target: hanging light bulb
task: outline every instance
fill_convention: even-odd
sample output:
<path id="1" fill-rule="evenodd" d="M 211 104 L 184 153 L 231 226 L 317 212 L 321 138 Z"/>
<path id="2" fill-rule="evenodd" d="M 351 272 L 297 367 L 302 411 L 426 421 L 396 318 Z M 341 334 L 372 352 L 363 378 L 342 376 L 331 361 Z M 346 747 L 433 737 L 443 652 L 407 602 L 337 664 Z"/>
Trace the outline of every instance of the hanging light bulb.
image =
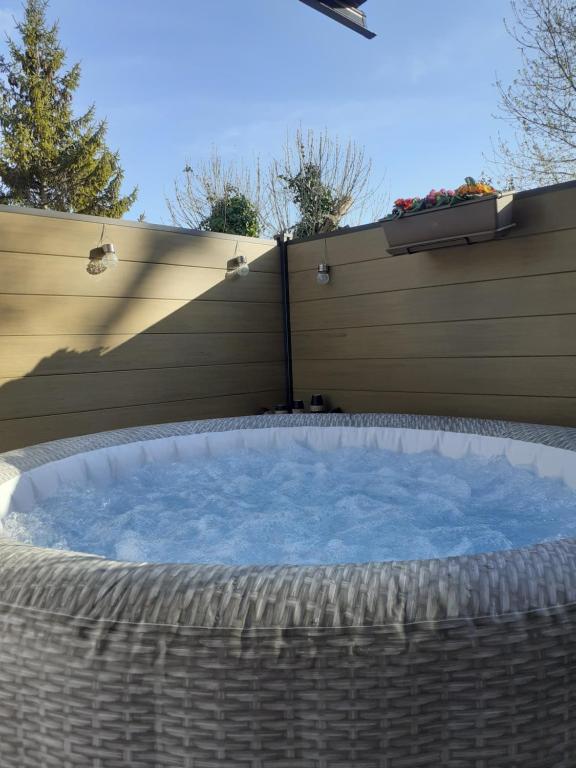
<path id="1" fill-rule="evenodd" d="M 322 286 L 327 285 L 330 281 L 330 268 L 327 262 L 327 240 L 328 239 L 324 238 L 324 257 L 321 263 L 318 265 L 316 277 L 317 284 Z"/>
<path id="2" fill-rule="evenodd" d="M 245 277 L 250 273 L 250 268 L 246 256 L 241 254 L 237 255 L 238 247 L 238 242 L 236 242 L 235 253 L 234 257 L 227 262 L 227 267 L 226 278 L 240 278 Z"/>
<path id="3" fill-rule="evenodd" d="M 236 273 L 238 277 L 244 277 L 248 275 L 250 271 L 250 268 L 245 255 L 239 255 L 236 259 L 237 262 Z"/>
<path id="4" fill-rule="evenodd" d="M 316 278 L 317 283 L 320 285 L 327 285 L 330 281 L 330 267 L 324 263 L 320 263 L 318 267 Z"/>
<path id="5" fill-rule="evenodd" d="M 89 252 L 89 262 L 86 268 L 88 274 L 95 277 L 103 274 L 108 268 L 113 269 L 118 266 L 119 260 L 113 243 L 103 243 L 105 231 L 105 225 L 103 223 L 101 235 L 98 245 Z"/>
<path id="6" fill-rule="evenodd" d="M 116 253 L 115 246 L 111 243 L 105 243 L 100 246 L 101 250 L 103 254 L 103 262 L 107 268 L 117 268 L 119 261 L 118 257 Z"/>

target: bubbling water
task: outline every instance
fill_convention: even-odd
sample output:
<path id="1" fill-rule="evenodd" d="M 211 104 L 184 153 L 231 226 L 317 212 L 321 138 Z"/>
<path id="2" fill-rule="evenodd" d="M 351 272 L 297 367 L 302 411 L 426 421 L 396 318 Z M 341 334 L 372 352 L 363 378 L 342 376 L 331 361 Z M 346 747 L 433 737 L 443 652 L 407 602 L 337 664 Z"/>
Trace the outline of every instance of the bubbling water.
<path id="1" fill-rule="evenodd" d="M 105 488 L 70 485 L 28 513 L 9 514 L 4 522 L 4 535 L 34 545 L 97 554 L 112 559 L 134 561 L 239 564 L 322 564 L 435 558 L 517 548 L 552 539 L 576 536 L 576 494 L 560 481 L 538 477 L 529 470 L 511 466 L 505 458 L 468 457 L 456 460 L 431 452 L 407 454 L 369 448 L 342 448 L 320 453 L 295 441 L 275 450 L 242 450 L 226 456 L 200 458 L 188 463 L 147 464 Z"/>

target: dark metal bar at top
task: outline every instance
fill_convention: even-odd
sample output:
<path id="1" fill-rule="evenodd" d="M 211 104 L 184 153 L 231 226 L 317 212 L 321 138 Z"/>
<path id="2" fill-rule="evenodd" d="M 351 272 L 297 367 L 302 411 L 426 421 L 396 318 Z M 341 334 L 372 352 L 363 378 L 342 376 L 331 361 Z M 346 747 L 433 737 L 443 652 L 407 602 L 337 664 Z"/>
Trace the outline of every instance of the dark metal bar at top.
<path id="1" fill-rule="evenodd" d="M 365 21 L 365 14 L 358 10 L 358 5 L 363 4 L 353 2 L 347 3 L 342 0 L 308 0 L 299 0 L 305 4 L 369 39 L 374 38 L 377 34 L 367 29 Z"/>
<path id="2" fill-rule="evenodd" d="M 276 236 L 280 255 L 281 281 L 283 314 L 283 328 L 285 363 L 285 395 L 287 404 L 291 412 L 293 402 L 293 375 L 292 354 L 291 331 L 290 304 L 288 257 L 288 241 L 284 232 Z"/>

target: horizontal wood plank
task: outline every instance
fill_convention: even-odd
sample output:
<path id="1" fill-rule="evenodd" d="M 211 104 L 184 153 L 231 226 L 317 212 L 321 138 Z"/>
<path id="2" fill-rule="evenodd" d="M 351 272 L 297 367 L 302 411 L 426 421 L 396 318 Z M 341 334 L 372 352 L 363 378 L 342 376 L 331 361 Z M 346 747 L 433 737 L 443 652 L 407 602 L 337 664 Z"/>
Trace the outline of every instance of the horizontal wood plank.
<path id="1" fill-rule="evenodd" d="M 333 405 L 354 411 L 382 411 L 444 414 L 567 424 L 576 423 L 576 317 L 573 298 L 576 287 L 576 220 L 573 215 L 576 193 L 573 185 L 515 199 L 514 228 L 503 240 L 394 257 L 388 255 L 383 229 L 370 229 L 289 245 L 289 255 L 295 385 L 296 395 L 307 399 L 314 391 L 332 394 Z M 316 285 L 315 268 L 325 257 L 331 268 L 331 281 L 326 287 Z"/>
<path id="2" fill-rule="evenodd" d="M 302 302 L 292 305 L 292 326 L 295 331 L 304 330 L 404 324 L 505 317 L 568 314 L 574 311 L 576 290 L 576 271 L 562 274 L 487 281 L 468 284 L 395 291 L 376 294 Z"/>
<path id="3" fill-rule="evenodd" d="M 290 278 L 290 294 L 292 302 L 313 300 L 397 290 L 483 281 L 514 277 L 572 271 L 576 270 L 576 229 L 563 232 L 554 232 L 522 239 L 504 239 L 476 245 L 402 255 L 392 258 L 377 258 L 367 261 L 331 267 L 331 280 L 327 286 L 319 286 L 315 280 L 316 270 L 293 273 Z"/>
<path id="4" fill-rule="evenodd" d="M 71 374 L 120 370 L 136 370 L 146 368 L 173 368 L 185 365 L 206 365 L 260 362 L 276 362 L 284 360 L 282 333 L 214 334 L 192 334 L 156 334 L 92 336 L 75 335 L 53 336 L 0 336 L 0 378 L 10 378 L 31 375 Z"/>
<path id="5" fill-rule="evenodd" d="M 332 407 L 341 407 L 344 411 L 352 413 L 406 413 L 471 417 L 568 426 L 576 426 L 576 398 L 527 397 L 492 395 L 440 394 L 428 393 L 360 392 L 345 390 L 325 390 L 324 394 Z M 308 401 L 313 391 L 300 388 L 295 390 L 295 397 Z"/>
<path id="6" fill-rule="evenodd" d="M 2 335 L 102 334 L 175 333 L 206 333 L 280 331 L 282 326 L 281 305 L 277 303 L 252 304 L 248 302 L 189 301 L 96 297 L 78 297 L 3 295 L 0 299 L 0 330 Z"/>
<path id="7" fill-rule="evenodd" d="M 0 450 L 70 435 L 139 424 L 249 413 L 280 398 L 284 383 L 279 253 L 274 242 L 198 233 L 53 215 L 38 215 L 2 209 L 0 217 Z M 117 268 L 95 278 L 86 273 L 89 252 L 101 242 L 113 242 L 120 260 Z M 251 266 L 250 276 L 241 280 L 226 280 L 227 261 L 237 255 L 245 255 Z"/>
<path id="8" fill-rule="evenodd" d="M 225 268 L 227 260 L 240 253 L 246 256 L 255 271 L 279 272 L 279 258 L 277 246 L 273 242 L 254 239 L 222 237 L 206 234 L 176 232 L 147 227 L 116 224 L 112 221 L 103 223 L 76 219 L 0 211 L 0 251 L 65 256 L 86 259 L 90 250 L 98 246 L 99 242 L 113 242 L 121 261 L 147 262 L 191 266 Z"/>
<path id="9" fill-rule="evenodd" d="M 522 237 L 541 232 L 559 231 L 573 228 L 576 223 L 574 216 L 576 201 L 576 186 L 561 186 L 547 190 L 543 188 L 540 193 L 523 195 L 514 201 L 513 221 L 517 224 L 511 233 L 511 237 Z"/>
<path id="10" fill-rule="evenodd" d="M 385 258 L 389 256 L 386 250 L 387 243 L 382 226 L 371 227 L 371 228 L 348 233 L 344 230 L 336 236 L 292 243 L 288 242 L 288 258 L 289 270 L 291 274 L 305 270 L 316 269 L 318 264 L 325 260 L 332 266 L 354 263 L 377 258 Z"/>
<path id="11" fill-rule="evenodd" d="M 341 359 L 344 368 L 345 361 L 358 358 L 469 357 L 499 356 L 503 357 L 576 355 L 576 314 L 554 316 L 532 317 L 412 324 L 395 326 L 355 328 L 295 332 L 292 338 L 292 349 L 295 360 L 318 360 Z"/>
<path id="12" fill-rule="evenodd" d="M 281 300 L 280 276 L 272 273 L 254 272 L 244 279 L 225 279 L 226 271 L 221 269 L 121 261 L 115 269 L 109 269 L 101 275 L 91 277 L 86 271 L 87 259 L 83 261 L 68 257 L 19 253 L 0 253 L 0 296 L 8 294 L 123 297 L 186 300 L 199 300 L 272 302 Z"/>
<path id="13" fill-rule="evenodd" d="M 262 391 L 279 390 L 283 386 L 284 368 L 282 363 L 256 363 L 248 364 L 190 367 L 81 374 L 65 376 L 39 376 L 0 380 L 0 420 L 12 419 L 146 404 Z"/>
<path id="14" fill-rule="evenodd" d="M 282 396 L 279 391 L 274 390 L 267 392 L 261 392 L 200 399 L 142 405 L 52 416 L 18 419 L 0 422 L 0 451 L 7 451 L 46 441 L 108 430 L 179 421 L 249 415 L 280 400 Z"/>
<path id="15" fill-rule="evenodd" d="M 321 392 L 328 389 L 391 392 L 439 393 L 541 396 L 576 398 L 576 357 L 529 357 L 525 358 L 480 358 L 365 360 L 348 361 L 344 365 L 342 360 L 322 360 L 294 361 L 294 387 Z"/>
<path id="16" fill-rule="evenodd" d="M 289 267 L 291 272 L 313 269 L 326 257 L 330 265 L 352 264 L 370 259 L 391 257 L 386 251 L 387 241 L 382 226 L 369 229 L 349 232 L 343 231 L 335 236 L 293 243 L 288 246 Z M 516 227 L 500 242 L 506 243 L 549 232 L 561 232 L 575 228 L 576 187 L 565 187 L 530 196 L 522 196 L 515 199 L 513 217 Z M 475 253 L 477 258 L 493 246 L 492 242 L 463 247 L 446 248 L 435 251 L 439 257 L 453 251 Z"/>

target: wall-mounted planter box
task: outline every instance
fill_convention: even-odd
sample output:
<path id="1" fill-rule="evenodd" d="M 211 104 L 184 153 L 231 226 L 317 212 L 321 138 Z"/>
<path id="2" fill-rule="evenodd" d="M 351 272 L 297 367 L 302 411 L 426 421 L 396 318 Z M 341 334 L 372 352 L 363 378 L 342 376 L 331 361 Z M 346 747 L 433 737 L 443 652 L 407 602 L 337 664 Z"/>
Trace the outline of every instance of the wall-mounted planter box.
<path id="1" fill-rule="evenodd" d="M 512 218 L 514 192 L 492 195 L 444 207 L 427 209 L 406 214 L 400 217 L 386 218 L 381 221 L 388 243 L 388 252 L 395 255 L 446 247 L 488 241 L 507 233 L 514 225 Z"/>

